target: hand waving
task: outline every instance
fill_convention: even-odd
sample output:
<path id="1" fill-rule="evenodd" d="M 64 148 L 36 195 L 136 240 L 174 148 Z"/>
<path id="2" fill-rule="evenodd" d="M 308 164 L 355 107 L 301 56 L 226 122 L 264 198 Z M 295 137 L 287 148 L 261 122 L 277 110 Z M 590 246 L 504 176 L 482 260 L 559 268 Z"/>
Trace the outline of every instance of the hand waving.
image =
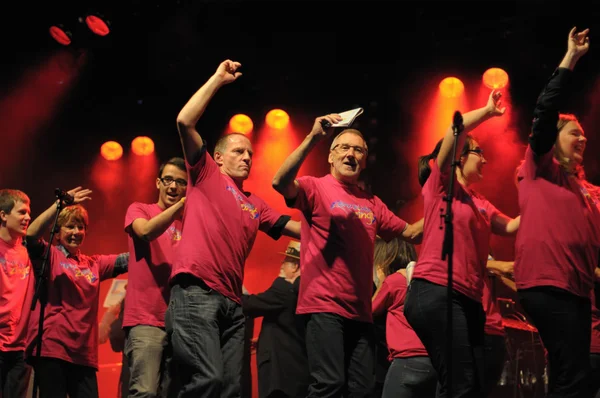
<path id="1" fill-rule="evenodd" d="M 88 189 L 84 189 L 80 186 L 75 188 L 68 191 L 66 192 L 70 195 L 73 196 L 74 200 L 73 199 L 73 204 L 79 204 L 87 200 L 91 200 L 91 196 L 89 195 L 93 192 L 92 191 Z"/>
<path id="2" fill-rule="evenodd" d="M 589 36 L 588 38 L 589 29 L 586 29 L 580 32 L 576 32 L 576 27 L 573 27 L 569 33 L 568 42 L 568 50 L 571 54 L 577 58 L 579 58 L 585 54 L 589 49 Z"/>
<path id="3" fill-rule="evenodd" d="M 504 114 L 507 108 L 502 106 L 501 98 L 502 94 L 500 91 L 492 90 L 489 97 L 487 105 L 488 109 L 492 116 L 500 116 Z"/>
<path id="4" fill-rule="evenodd" d="M 243 74 L 237 70 L 241 67 L 241 63 L 229 60 L 224 60 L 219 66 L 215 74 L 220 80 L 222 84 L 228 84 L 234 81 Z"/>

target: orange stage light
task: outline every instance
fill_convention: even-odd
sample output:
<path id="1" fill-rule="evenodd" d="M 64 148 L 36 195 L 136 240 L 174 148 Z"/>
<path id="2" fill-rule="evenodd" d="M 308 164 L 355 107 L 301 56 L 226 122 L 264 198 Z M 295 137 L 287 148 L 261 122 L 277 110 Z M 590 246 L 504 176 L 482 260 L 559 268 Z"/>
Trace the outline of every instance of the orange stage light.
<path id="1" fill-rule="evenodd" d="M 117 160 L 121 158 L 123 154 L 123 148 L 118 142 L 114 141 L 106 141 L 101 147 L 101 154 L 105 159 L 110 161 Z"/>
<path id="2" fill-rule="evenodd" d="M 249 134 L 253 129 L 253 123 L 250 117 L 246 115 L 242 114 L 235 114 L 230 120 L 229 125 L 232 131 L 244 134 Z"/>
<path id="3" fill-rule="evenodd" d="M 104 20 L 98 16 L 94 15 L 88 15 L 85 20 L 88 27 L 91 31 L 97 35 L 101 36 L 105 36 L 110 33 L 110 29 L 108 25 L 108 22 Z"/>
<path id="4" fill-rule="evenodd" d="M 274 129 L 284 129 L 289 123 L 289 115 L 284 110 L 278 109 L 273 109 L 267 113 L 266 118 L 266 122 L 268 126 Z"/>
<path id="5" fill-rule="evenodd" d="M 140 136 L 135 138 L 132 142 L 131 147 L 133 153 L 139 156 L 146 156 L 152 154 L 154 151 L 154 143 L 152 139 L 146 136 Z"/>
<path id="6" fill-rule="evenodd" d="M 507 73 L 503 69 L 497 68 L 489 68 L 483 75 L 483 82 L 485 86 L 491 89 L 500 89 L 505 88 L 508 84 L 509 78 Z"/>
<path id="7" fill-rule="evenodd" d="M 439 85 L 440 92 L 444 97 L 451 98 L 455 98 L 461 95 L 464 91 L 464 85 L 461 80 L 455 77 L 448 77 L 443 79 Z"/>

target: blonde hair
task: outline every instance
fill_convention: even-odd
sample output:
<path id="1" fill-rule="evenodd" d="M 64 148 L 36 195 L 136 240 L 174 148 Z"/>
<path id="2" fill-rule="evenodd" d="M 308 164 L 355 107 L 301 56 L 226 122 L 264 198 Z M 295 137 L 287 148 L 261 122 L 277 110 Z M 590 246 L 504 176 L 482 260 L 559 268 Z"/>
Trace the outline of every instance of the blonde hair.
<path id="1" fill-rule="evenodd" d="M 83 224 L 86 230 L 87 230 L 89 222 L 88 211 L 81 205 L 74 205 L 68 206 L 62 209 L 58 217 L 57 223 L 58 229 L 68 223 L 71 219 L 75 221 Z"/>
<path id="2" fill-rule="evenodd" d="M 377 236 L 375 241 L 374 252 L 374 267 L 382 269 L 384 273 L 387 277 L 390 274 L 389 269 L 390 264 L 394 261 L 398 254 L 399 250 L 399 245 L 397 239 L 393 239 L 389 242 L 385 242 L 381 237 Z"/>

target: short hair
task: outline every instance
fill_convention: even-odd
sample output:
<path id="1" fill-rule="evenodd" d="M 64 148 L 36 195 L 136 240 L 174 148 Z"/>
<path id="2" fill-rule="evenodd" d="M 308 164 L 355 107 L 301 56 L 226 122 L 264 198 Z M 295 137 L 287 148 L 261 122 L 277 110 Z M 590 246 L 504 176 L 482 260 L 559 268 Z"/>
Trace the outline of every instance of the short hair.
<path id="1" fill-rule="evenodd" d="M 241 136 L 247 138 L 247 136 L 241 133 L 237 132 L 232 132 L 234 133 L 227 134 L 221 137 L 217 142 L 215 146 L 214 153 L 219 153 L 223 154 L 225 151 L 227 147 L 227 141 L 231 136 L 236 135 Z"/>
<path id="2" fill-rule="evenodd" d="M 19 190 L 11 189 L 2 189 L 0 192 L 0 211 L 3 211 L 9 215 L 17 202 L 21 202 L 25 204 L 30 204 L 30 200 L 28 196 L 23 192 Z"/>
<path id="3" fill-rule="evenodd" d="M 68 206 L 62 209 L 58 217 L 57 224 L 59 228 L 65 225 L 68 221 L 72 219 L 83 224 L 86 230 L 87 230 L 89 222 L 89 218 L 87 210 L 80 204 Z"/>
<path id="4" fill-rule="evenodd" d="M 368 152 L 368 146 L 366 141 L 364 137 L 360 131 L 356 129 L 345 129 L 342 131 L 334 138 L 330 147 L 330 151 L 332 151 L 337 144 L 338 139 L 343 135 L 348 134 L 353 134 L 360 137 L 363 140 L 366 151 Z"/>
<path id="5" fill-rule="evenodd" d="M 162 164 L 159 168 L 158 174 L 158 178 L 161 178 L 165 167 L 168 165 L 172 165 L 185 172 L 187 172 L 186 168 L 185 161 L 183 158 L 179 157 L 173 157 L 167 161 Z"/>

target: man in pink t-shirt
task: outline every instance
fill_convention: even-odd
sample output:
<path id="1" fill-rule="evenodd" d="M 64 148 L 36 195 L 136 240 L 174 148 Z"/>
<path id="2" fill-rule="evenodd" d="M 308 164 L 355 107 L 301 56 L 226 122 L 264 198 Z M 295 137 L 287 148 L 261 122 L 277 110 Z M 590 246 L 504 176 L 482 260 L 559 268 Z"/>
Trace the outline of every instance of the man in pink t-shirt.
<path id="1" fill-rule="evenodd" d="M 352 396 L 370 396 L 374 386 L 374 350 L 375 342 L 371 307 L 374 242 L 377 234 L 387 241 L 396 236 L 409 240 L 419 237 L 422 224 L 409 225 L 390 211 L 379 198 L 358 188 L 360 173 L 366 166 L 368 147 L 359 130 L 346 129 L 336 136 L 331 145 L 329 155 L 330 173 L 320 178 L 306 176 L 296 179 L 299 168 L 311 149 L 334 130 L 325 131 L 323 125 L 328 123 L 332 125 L 342 120 L 338 114 L 316 117 L 312 130 L 300 145 L 285 161 L 273 179 L 273 187 L 285 197 L 288 206 L 301 210 L 303 218 L 301 229 L 303 250 L 301 254 L 302 276 L 296 313 L 306 315 L 308 320 L 306 338 L 309 367 L 313 382 L 309 388 L 308 397 L 339 396 L 347 389 Z"/>
<path id="2" fill-rule="evenodd" d="M 245 317 L 242 310 L 241 301 L 244 266 L 259 229 L 276 240 L 283 234 L 298 239 L 300 235 L 300 222 L 291 221 L 289 216 L 282 216 L 254 194 L 244 191 L 243 183 L 248 177 L 251 169 L 253 152 L 250 140 L 242 134 L 236 133 L 224 136 L 216 144 L 213 158 L 207 153 L 206 144 L 195 127 L 211 99 L 221 86 L 232 82 L 241 76 L 240 63 L 227 60 L 220 64 L 216 72 L 194 95 L 182 109 L 176 119 L 184 151 L 189 183 L 183 220 L 182 238 L 177 249 L 171 277 L 171 295 L 166 317 L 166 329 L 171 338 L 174 367 L 170 375 L 180 377 L 171 383 L 170 391 L 183 393 L 187 396 L 218 397 L 239 397 L 243 355 Z"/>
<path id="3" fill-rule="evenodd" d="M 25 339 L 34 287 L 34 275 L 26 248 L 22 243 L 30 221 L 30 201 L 27 195 L 21 191 L 3 188 L 0 192 L 0 345 L 0 396 L 7 398 L 24 398 L 26 394 L 30 371 L 24 360 Z"/>
<path id="4" fill-rule="evenodd" d="M 187 175 L 184 158 L 175 157 L 162 164 L 159 169 L 156 185 L 158 192 L 158 202 L 150 204 L 135 202 L 129 206 L 125 218 L 125 230 L 128 234 L 129 260 L 128 286 L 124 304 L 123 327 L 126 332 L 126 340 L 124 352 L 127 357 L 130 372 L 129 397 L 140 397 L 157 396 L 159 384 L 164 391 L 168 388 L 169 379 L 166 367 L 167 356 L 165 351 L 168 341 L 165 329 L 165 313 L 168 305 L 169 291 L 168 284 L 174 259 L 174 247 L 181 239 L 181 219 L 187 185 Z"/>

